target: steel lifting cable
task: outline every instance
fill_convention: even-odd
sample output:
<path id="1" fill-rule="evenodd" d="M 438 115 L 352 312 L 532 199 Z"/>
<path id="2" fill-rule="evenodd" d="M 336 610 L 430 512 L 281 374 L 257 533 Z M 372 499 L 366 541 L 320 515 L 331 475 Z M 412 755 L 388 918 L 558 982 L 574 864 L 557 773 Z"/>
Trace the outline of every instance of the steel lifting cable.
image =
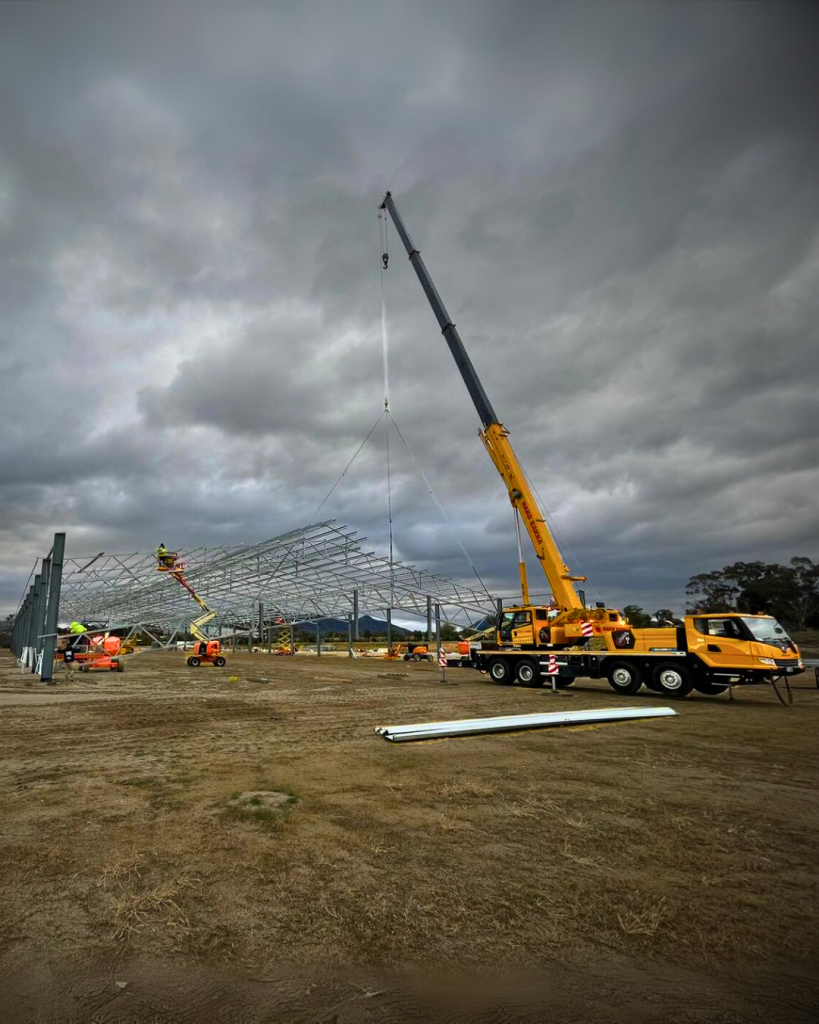
<path id="1" fill-rule="evenodd" d="M 488 597 L 494 602 L 494 599 L 486 586 L 448 516 L 433 490 L 428 480 L 420 467 L 415 456 L 394 419 L 390 414 L 394 428 L 409 454 L 417 471 L 427 488 L 429 493 L 442 515 L 452 535 L 462 552 L 475 576 Z"/>
<path id="2" fill-rule="evenodd" d="M 380 274 L 382 308 L 381 312 L 383 373 L 384 379 L 384 413 L 386 437 L 387 499 L 390 581 L 390 607 L 394 602 L 394 546 L 391 498 L 391 462 L 390 439 L 389 384 L 388 345 L 388 336 L 384 282 L 384 273 L 388 266 L 389 257 L 388 252 L 387 219 L 386 214 L 383 215 L 383 239 L 381 235 L 382 213 L 379 209 L 379 242 L 383 246 L 381 258 L 382 262 Z"/>
<path id="3" fill-rule="evenodd" d="M 489 598 L 492 598 L 477 569 L 419 465 L 417 460 L 392 415 L 389 406 L 388 343 L 388 334 L 384 285 L 384 272 L 388 269 L 389 259 L 388 217 L 385 212 L 379 210 L 379 241 L 381 252 L 382 342 L 382 350 L 384 374 L 384 413 L 386 421 L 387 451 L 387 492 L 391 582 L 392 589 L 393 557 L 393 527 L 391 505 L 391 462 L 389 429 L 391 422 L 408 452 L 414 465 L 471 569 Z"/>
<path id="4" fill-rule="evenodd" d="M 305 527 L 305 529 L 311 525 L 322 508 L 326 503 L 338 485 L 344 477 L 361 451 L 369 440 L 379 424 L 386 414 L 386 409 L 380 415 L 356 450 L 354 454 L 345 467 L 311 517 Z"/>

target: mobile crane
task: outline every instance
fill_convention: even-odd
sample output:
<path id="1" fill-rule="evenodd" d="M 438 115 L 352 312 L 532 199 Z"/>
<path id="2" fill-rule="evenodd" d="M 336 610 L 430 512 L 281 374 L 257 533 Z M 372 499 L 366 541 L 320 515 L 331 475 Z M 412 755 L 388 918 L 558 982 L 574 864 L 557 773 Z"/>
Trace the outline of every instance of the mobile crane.
<path id="1" fill-rule="evenodd" d="M 191 654 L 186 657 L 186 663 L 191 667 L 197 667 L 204 663 L 210 663 L 217 667 L 224 667 L 227 659 L 222 655 L 220 641 L 209 639 L 203 630 L 204 626 L 215 618 L 217 614 L 196 592 L 184 575 L 184 563 L 180 562 L 176 552 L 167 552 L 157 556 L 157 571 L 168 573 L 176 579 L 183 588 L 187 590 L 196 602 L 203 610 L 203 614 L 189 624 L 189 631 L 193 634 L 197 641 Z"/>
<path id="2" fill-rule="evenodd" d="M 695 687 L 702 693 L 720 693 L 735 682 L 767 682 L 803 671 L 798 650 L 779 624 L 770 617 L 730 614 L 687 616 L 682 627 L 634 630 L 620 612 L 598 603 L 594 609 L 586 608 L 574 585 L 587 577 L 571 575 L 550 532 L 531 485 L 509 441 L 509 433 L 496 414 L 453 323 L 388 191 L 378 209 L 389 213 L 477 411 L 481 423 L 480 438 L 506 486 L 515 513 L 522 603 L 500 611 L 493 641 L 473 645 L 472 663 L 500 684 L 516 680 L 525 685 L 541 685 L 544 674 L 552 674 L 558 686 L 570 685 L 577 677 L 606 678 L 613 689 L 622 694 L 636 693 L 643 685 L 673 697 L 684 697 Z M 547 606 L 531 604 L 521 541 L 520 521 L 522 520 L 555 600 Z M 603 650 L 582 650 L 594 638 Z M 389 266 L 389 253 L 382 256 L 384 270 Z"/>

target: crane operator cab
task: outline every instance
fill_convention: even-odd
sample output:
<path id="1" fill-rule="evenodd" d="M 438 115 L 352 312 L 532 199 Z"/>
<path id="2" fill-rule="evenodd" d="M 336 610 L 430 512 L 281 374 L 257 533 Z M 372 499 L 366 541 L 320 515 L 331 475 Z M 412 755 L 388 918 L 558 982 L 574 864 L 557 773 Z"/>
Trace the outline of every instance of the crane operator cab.
<path id="1" fill-rule="evenodd" d="M 189 667 L 197 667 L 204 663 L 210 663 L 217 667 L 222 667 L 226 664 L 226 660 L 221 653 L 221 645 L 219 640 L 211 640 L 206 642 L 202 641 L 197 641 L 194 645 L 192 653 L 185 659 Z"/>

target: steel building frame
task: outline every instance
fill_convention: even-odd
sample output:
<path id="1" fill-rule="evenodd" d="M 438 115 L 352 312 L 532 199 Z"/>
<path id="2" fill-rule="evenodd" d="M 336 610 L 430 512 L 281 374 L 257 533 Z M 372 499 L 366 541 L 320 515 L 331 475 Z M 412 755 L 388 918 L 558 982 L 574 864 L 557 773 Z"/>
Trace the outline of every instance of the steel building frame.
<path id="1" fill-rule="evenodd" d="M 417 616 L 429 624 L 432 604 L 439 606 L 441 620 L 464 624 L 496 611 L 496 600 L 485 592 L 435 573 L 429 573 L 402 562 L 392 562 L 362 547 L 366 539 L 331 519 L 252 545 L 201 547 L 179 553 L 189 582 L 219 615 L 207 629 L 214 637 L 238 629 L 260 634 L 271 624 L 349 617 L 365 612 L 390 619 L 392 611 Z M 169 574 L 156 572 L 156 559 L 152 552 L 104 553 L 64 558 L 60 621 L 74 619 L 97 626 L 143 628 L 150 632 L 183 633 L 196 612 L 188 594 Z"/>

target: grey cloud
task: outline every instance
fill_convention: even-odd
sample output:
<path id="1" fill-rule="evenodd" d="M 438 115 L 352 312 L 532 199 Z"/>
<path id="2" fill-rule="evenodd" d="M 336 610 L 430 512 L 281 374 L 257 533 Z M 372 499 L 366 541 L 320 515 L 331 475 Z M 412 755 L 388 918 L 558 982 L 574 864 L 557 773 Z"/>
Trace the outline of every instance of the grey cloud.
<path id="1" fill-rule="evenodd" d="M 815 27 L 811 5 L 486 4 L 230 5 L 5 5 L 0 11 L 0 366 L 4 375 L 0 484 L 2 600 L 9 604 L 53 528 L 66 527 L 72 548 L 135 548 L 177 535 L 176 544 L 260 539 L 308 520 L 381 410 L 380 293 L 375 209 L 383 188 L 390 187 L 528 469 L 589 574 L 608 600 L 680 606 L 687 576 L 732 559 L 817 554 L 816 296 L 819 273 Z M 387 285 L 392 411 L 490 587 L 512 594 L 516 559 L 508 500 L 475 434 L 478 423 L 430 311 L 393 232 Z M 393 442 L 396 549 L 403 558 L 461 576 L 470 572 L 401 446 Z M 322 511 L 359 529 L 382 551 L 386 543 L 383 438 L 368 447 Z"/>

